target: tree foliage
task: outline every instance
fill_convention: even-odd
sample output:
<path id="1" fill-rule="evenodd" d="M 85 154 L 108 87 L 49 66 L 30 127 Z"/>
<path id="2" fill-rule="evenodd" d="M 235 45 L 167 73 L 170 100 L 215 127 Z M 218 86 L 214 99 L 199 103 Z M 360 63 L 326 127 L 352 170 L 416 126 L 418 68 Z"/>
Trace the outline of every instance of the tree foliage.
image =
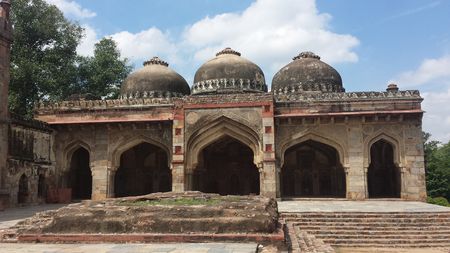
<path id="1" fill-rule="evenodd" d="M 120 85 L 130 72 L 131 68 L 126 59 L 121 59 L 119 50 L 117 48 L 115 41 L 110 38 L 104 38 L 95 44 L 94 57 L 78 57 L 78 72 L 77 81 L 71 92 L 72 93 L 90 94 L 96 97 L 109 98 L 116 97 L 119 91 Z"/>
<path id="2" fill-rule="evenodd" d="M 424 132 L 425 145 L 424 143 L 425 158 L 426 176 L 427 190 L 429 197 L 444 197 L 450 200 L 450 142 L 442 145 L 439 141 L 430 141 L 430 134 Z"/>
<path id="3" fill-rule="evenodd" d="M 34 104 L 40 100 L 57 101 L 67 99 L 70 95 L 90 93 L 95 96 L 105 98 L 112 97 L 117 94 L 118 86 L 130 71 L 131 67 L 127 63 L 126 59 L 121 59 L 120 54 L 114 41 L 109 38 L 103 39 L 95 45 L 94 56 L 89 57 L 78 56 L 76 50 L 83 36 L 83 29 L 77 24 L 66 19 L 62 13 L 56 6 L 48 4 L 43 0 L 14 0 L 12 4 L 11 20 L 14 28 L 11 56 L 11 78 L 9 98 L 10 110 L 15 113 L 26 116 L 31 117 Z"/>
<path id="4" fill-rule="evenodd" d="M 12 2 L 12 12 L 11 19 L 14 30 L 13 37 L 14 41 L 12 45 L 11 55 L 10 107 L 13 112 L 24 115 L 30 115 L 33 106 L 36 101 L 45 97 L 55 100 L 61 99 L 65 88 L 69 84 L 75 82 L 76 68 L 75 61 L 77 56 L 76 49 L 82 37 L 82 28 L 78 25 L 70 22 L 63 16 L 62 12 L 52 5 L 48 4 L 42 0 L 16 0 Z"/>

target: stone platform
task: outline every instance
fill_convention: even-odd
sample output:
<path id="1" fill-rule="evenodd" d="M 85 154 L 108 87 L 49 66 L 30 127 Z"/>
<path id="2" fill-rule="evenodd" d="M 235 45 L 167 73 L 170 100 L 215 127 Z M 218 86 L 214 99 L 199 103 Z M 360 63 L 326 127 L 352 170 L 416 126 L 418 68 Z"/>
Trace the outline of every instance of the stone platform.
<path id="1" fill-rule="evenodd" d="M 82 203 L 72 204 L 59 209 L 38 213 L 32 217 L 24 220 L 3 233 L 3 239 L 20 242 L 69 243 L 100 243 L 104 242 L 121 243 L 147 243 L 162 242 L 166 243 L 183 242 L 249 242 L 278 245 L 282 245 L 284 241 L 284 234 L 281 226 L 278 221 L 277 203 L 273 199 L 256 196 L 220 196 L 216 194 L 206 194 L 198 192 L 186 192 L 184 193 L 160 193 L 134 197 L 111 199 L 100 201 L 86 201 Z"/>

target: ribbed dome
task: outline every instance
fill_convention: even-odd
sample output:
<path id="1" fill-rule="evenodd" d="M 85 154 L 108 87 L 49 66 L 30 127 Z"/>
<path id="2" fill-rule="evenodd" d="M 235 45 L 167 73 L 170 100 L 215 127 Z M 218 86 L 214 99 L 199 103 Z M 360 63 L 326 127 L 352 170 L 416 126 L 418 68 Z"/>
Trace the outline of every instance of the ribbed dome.
<path id="1" fill-rule="evenodd" d="M 344 92 L 341 76 L 334 68 L 320 60 L 320 57 L 311 52 L 301 52 L 298 56 L 294 57 L 292 62 L 280 69 L 273 79 L 272 84 L 272 90 L 275 94 L 282 93 L 323 92 Z"/>
<path id="2" fill-rule="evenodd" d="M 130 74 L 123 83 L 120 92 L 122 97 L 180 97 L 184 95 L 189 95 L 190 93 L 189 85 L 183 77 L 169 67 L 167 62 L 163 61 L 157 57 L 153 57 L 152 59 L 144 63 L 144 67 Z"/>
<path id="3" fill-rule="evenodd" d="M 242 57 L 240 53 L 229 48 L 225 48 L 225 49 L 217 53 L 215 58 L 212 59 L 203 64 L 197 71 L 194 78 L 194 84 L 192 87 L 192 94 L 223 93 L 246 92 L 266 92 L 267 88 L 263 72 L 257 65 Z"/>

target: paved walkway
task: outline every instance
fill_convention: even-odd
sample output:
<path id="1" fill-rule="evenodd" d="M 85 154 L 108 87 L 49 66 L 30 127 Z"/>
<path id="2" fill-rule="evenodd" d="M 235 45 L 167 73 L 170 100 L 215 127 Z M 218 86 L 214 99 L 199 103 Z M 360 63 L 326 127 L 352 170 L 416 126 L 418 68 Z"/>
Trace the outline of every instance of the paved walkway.
<path id="1" fill-rule="evenodd" d="M 421 202 L 394 200 L 375 200 L 359 201 L 337 200 L 309 200 L 305 201 L 299 200 L 292 200 L 288 201 L 278 201 L 278 208 L 280 212 L 450 212 L 450 208 Z"/>
<path id="2" fill-rule="evenodd" d="M 257 244 L 247 243 L 190 243 L 168 244 L 20 244 L 12 243 L 10 244 L 0 244 L 0 252 L 17 253 L 93 253 L 91 252 L 100 253 L 179 253 L 183 252 L 196 253 L 255 253 L 257 248 Z"/>

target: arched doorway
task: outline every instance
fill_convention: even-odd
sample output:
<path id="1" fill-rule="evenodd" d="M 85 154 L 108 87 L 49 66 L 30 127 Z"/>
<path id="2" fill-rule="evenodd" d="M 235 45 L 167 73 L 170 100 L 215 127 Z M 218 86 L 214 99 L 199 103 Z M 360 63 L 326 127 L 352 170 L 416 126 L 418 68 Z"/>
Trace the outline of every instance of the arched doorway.
<path id="1" fill-rule="evenodd" d="M 253 162 L 253 151 L 247 146 L 232 137 L 225 136 L 205 147 L 201 152 L 199 161 L 203 161 L 197 167 L 194 172 L 194 176 L 193 189 L 209 193 L 217 193 L 223 195 L 240 195 L 259 194 L 260 190 L 259 170 Z"/>
<path id="2" fill-rule="evenodd" d="M 370 147 L 370 163 L 367 174 L 369 198 L 399 198 L 401 189 L 401 178 L 399 169 L 394 162 L 394 149 L 393 145 L 381 138 Z"/>
<path id="3" fill-rule="evenodd" d="M 339 160 L 339 155 L 336 149 L 328 145 L 312 140 L 308 140 L 293 146 L 286 150 L 284 157 L 284 164 L 281 173 L 281 191 L 283 197 L 345 197 L 346 193 L 346 182 L 344 169 Z"/>
<path id="4" fill-rule="evenodd" d="M 27 203 L 29 195 L 28 178 L 24 173 L 20 178 L 19 180 L 18 193 L 18 203 L 21 204 Z"/>
<path id="5" fill-rule="evenodd" d="M 44 175 L 40 174 L 38 180 L 38 197 L 41 198 L 45 198 L 47 193 L 47 189 L 45 177 Z"/>
<path id="6" fill-rule="evenodd" d="M 115 197 L 134 196 L 142 195 L 157 192 L 166 192 L 171 191 L 171 172 L 168 166 L 168 157 L 166 152 L 161 148 L 148 143 L 142 143 L 131 148 L 123 153 L 120 158 L 120 166 L 115 175 L 114 184 Z"/>
<path id="7" fill-rule="evenodd" d="M 74 151 L 71 159 L 70 170 L 70 175 L 69 186 L 72 190 L 72 199 L 90 199 L 92 194 L 92 175 L 90 167 L 90 156 L 89 151 L 82 147 L 81 147 Z"/>

